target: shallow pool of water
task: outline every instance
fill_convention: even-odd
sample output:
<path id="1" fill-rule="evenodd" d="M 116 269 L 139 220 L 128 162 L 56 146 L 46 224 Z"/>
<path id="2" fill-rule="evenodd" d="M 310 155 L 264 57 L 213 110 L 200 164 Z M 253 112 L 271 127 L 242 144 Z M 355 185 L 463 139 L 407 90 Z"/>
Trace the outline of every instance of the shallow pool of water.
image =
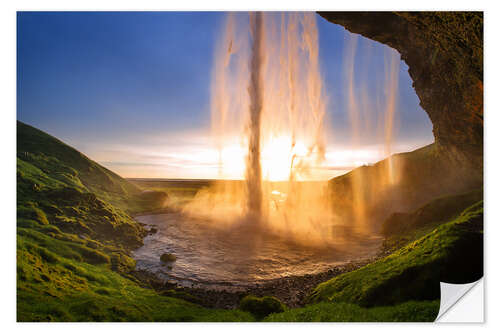
<path id="1" fill-rule="evenodd" d="M 144 246 L 134 251 L 133 256 L 137 262 L 136 269 L 149 271 L 165 280 L 173 280 L 177 283 L 185 286 L 222 287 L 242 287 L 265 281 L 283 277 L 318 273 L 348 262 L 369 258 L 375 254 L 381 239 L 375 236 L 358 235 L 345 229 L 337 231 L 343 235 L 336 244 L 304 246 L 285 238 L 252 228 L 235 228 L 225 229 L 215 228 L 205 221 L 191 218 L 181 213 L 169 213 L 165 214 L 138 216 L 136 220 L 158 230 L 155 234 L 149 235 L 144 239 Z M 164 253 L 174 253 L 178 259 L 174 262 L 167 264 L 160 261 L 160 256 Z"/>

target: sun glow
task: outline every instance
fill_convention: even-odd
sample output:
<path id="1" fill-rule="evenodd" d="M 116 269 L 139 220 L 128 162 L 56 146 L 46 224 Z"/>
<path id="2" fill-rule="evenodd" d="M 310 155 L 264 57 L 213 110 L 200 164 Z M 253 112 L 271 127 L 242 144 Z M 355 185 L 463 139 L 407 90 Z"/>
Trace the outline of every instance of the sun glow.
<path id="1" fill-rule="evenodd" d="M 146 146 L 141 143 L 108 145 L 106 150 L 100 150 L 99 146 L 89 145 L 88 151 L 90 156 L 115 172 L 127 178 L 157 178 L 230 179 L 239 180 L 244 179 L 246 148 L 240 137 L 235 136 L 227 137 L 221 150 L 215 149 L 205 135 L 204 130 L 194 133 L 172 132 L 158 140 L 166 143 L 156 146 L 151 143 Z M 316 180 L 327 180 L 347 172 L 356 167 L 377 162 L 386 157 L 384 143 L 378 143 L 355 148 L 351 144 L 326 145 L 325 161 L 317 166 L 313 164 L 308 173 L 302 171 L 297 179 L 301 181 Z M 282 137 L 278 136 L 273 140 L 266 140 L 262 142 L 263 178 L 269 180 L 286 180 L 289 175 L 291 160 L 291 151 L 290 139 L 283 132 Z M 416 140 L 415 142 L 395 143 L 392 148 L 394 153 L 409 151 L 416 149 L 428 143 Z M 296 154 L 303 157 L 307 149 L 306 141 L 301 140 L 296 143 Z M 279 168 L 272 168 L 272 159 L 283 160 L 287 162 L 279 162 L 283 171 L 278 172 Z M 167 142 L 182 139 L 178 144 L 172 145 Z M 295 168 L 299 167 L 298 161 L 294 161 Z M 274 144 L 277 138 L 281 143 Z"/>
<path id="2" fill-rule="evenodd" d="M 261 159 L 263 180 L 274 181 L 285 181 L 289 180 L 293 173 L 295 180 L 306 180 L 310 178 L 314 178 L 310 170 L 305 171 L 305 166 L 313 165 L 315 162 L 312 157 L 313 156 L 304 143 L 300 141 L 293 143 L 292 138 L 288 135 L 281 135 L 270 138 L 262 143 L 261 155 Z M 245 167 L 245 157 L 247 153 L 244 145 L 234 143 L 223 147 L 220 151 L 219 170 L 219 174 L 220 178 L 243 178 Z"/>
<path id="3" fill-rule="evenodd" d="M 290 179 L 292 171 L 297 168 L 297 163 L 307 156 L 307 150 L 305 146 L 302 142 L 292 143 L 292 137 L 284 135 L 272 138 L 265 143 L 262 150 L 261 159 L 264 179 L 272 181 L 282 181 Z"/>

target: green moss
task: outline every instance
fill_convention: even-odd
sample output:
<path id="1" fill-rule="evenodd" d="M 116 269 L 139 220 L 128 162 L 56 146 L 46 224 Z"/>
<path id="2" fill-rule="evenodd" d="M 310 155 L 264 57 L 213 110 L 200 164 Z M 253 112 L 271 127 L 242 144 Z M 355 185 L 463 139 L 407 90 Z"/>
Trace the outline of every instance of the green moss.
<path id="1" fill-rule="evenodd" d="M 286 309 L 285 305 L 280 302 L 277 298 L 269 296 L 257 297 L 252 295 L 248 295 L 243 298 L 240 303 L 240 309 L 249 312 L 253 315 L 258 319 L 261 319 L 268 315 L 272 313 L 277 313 L 284 312 Z"/>
<path id="2" fill-rule="evenodd" d="M 83 261 L 93 264 L 105 264 L 109 265 L 111 262 L 110 257 L 102 252 L 94 249 L 92 249 L 80 244 L 69 243 L 68 245 L 75 250 L 81 255 Z"/>
<path id="3" fill-rule="evenodd" d="M 160 260 L 163 262 L 171 262 L 176 261 L 177 257 L 173 254 L 169 253 L 165 253 L 160 256 Z"/>
<path id="4" fill-rule="evenodd" d="M 325 302 L 307 306 L 303 308 L 292 309 L 282 313 L 272 314 L 265 318 L 264 321 L 277 322 L 377 322 L 429 322 L 434 321 L 439 311 L 439 301 L 408 302 L 394 306 L 365 308 L 358 305 L 345 303 L 327 303 Z"/>
<path id="5" fill-rule="evenodd" d="M 441 197 L 433 200 L 416 210 L 410 213 L 393 213 L 382 225 L 382 232 L 385 237 L 383 246 L 385 251 L 391 251 L 396 250 L 421 237 L 430 232 L 438 226 L 451 220 L 460 215 L 462 211 L 471 205 L 483 199 L 483 191 L 480 189 L 463 194 Z"/>
<path id="6" fill-rule="evenodd" d="M 133 270 L 135 270 L 134 269 L 136 265 L 136 261 L 124 253 L 116 252 L 111 255 L 111 259 L 112 269 L 115 271 L 123 273 L 127 273 Z"/>
<path id="7" fill-rule="evenodd" d="M 32 202 L 27 202 L 25 206 L 18 206 L 17 212 L 18 218 L 25 219 L 30 219 L 33 221 L 35 221 L 40 224 L 45 225 L 49 224 L 49 222 L 45 213 L 40 209 Z"/>

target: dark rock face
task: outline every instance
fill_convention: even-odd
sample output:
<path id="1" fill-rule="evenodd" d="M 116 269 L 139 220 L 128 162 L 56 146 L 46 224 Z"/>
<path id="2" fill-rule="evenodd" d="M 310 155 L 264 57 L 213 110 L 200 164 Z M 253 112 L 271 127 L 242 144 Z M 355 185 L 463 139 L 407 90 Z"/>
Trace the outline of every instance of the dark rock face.
<path id="1" fill-rule="evenodd" d="M 397 50 L 409 67 L 409 73 L 414 82 L 413 86 L 420 100 L 422 108 L 427 112 L 433 124 L 433 130 L 437 145 L 461 160 L 463 156 L 475 168 L 482 168 L 483 160 L 483 12 L 320 12 L 319 15 L 331 22 L 343 26 L 350 32 L 359 34 L 387 45 Z"/>

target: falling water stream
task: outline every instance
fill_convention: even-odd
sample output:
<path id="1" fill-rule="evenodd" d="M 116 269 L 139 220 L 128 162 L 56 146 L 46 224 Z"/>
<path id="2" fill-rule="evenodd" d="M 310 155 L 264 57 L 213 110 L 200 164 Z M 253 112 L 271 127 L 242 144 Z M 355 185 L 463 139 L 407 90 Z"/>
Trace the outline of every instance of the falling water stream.
<path id="1" fill-rule="evenodd" d="M 262 213 L 262 175 L 260 157 L 261 127 L 263 103 L 263 85 L 261 71 L 262 71 L 264 54 L 263 45 L 263 22 L 262 13 L 258 12 L 254 13 L 250 13 L 250 27 L 252 39 L 251 44 L 250 75 L 248 90 L 250 100 L 249 111 L 249 129 L 248 152 L 246 164 L 246 180 L 247 188 L 246 188 L 248 207 L 248 214 L 250 214 L 254 221 L 258 221 Z"/>

